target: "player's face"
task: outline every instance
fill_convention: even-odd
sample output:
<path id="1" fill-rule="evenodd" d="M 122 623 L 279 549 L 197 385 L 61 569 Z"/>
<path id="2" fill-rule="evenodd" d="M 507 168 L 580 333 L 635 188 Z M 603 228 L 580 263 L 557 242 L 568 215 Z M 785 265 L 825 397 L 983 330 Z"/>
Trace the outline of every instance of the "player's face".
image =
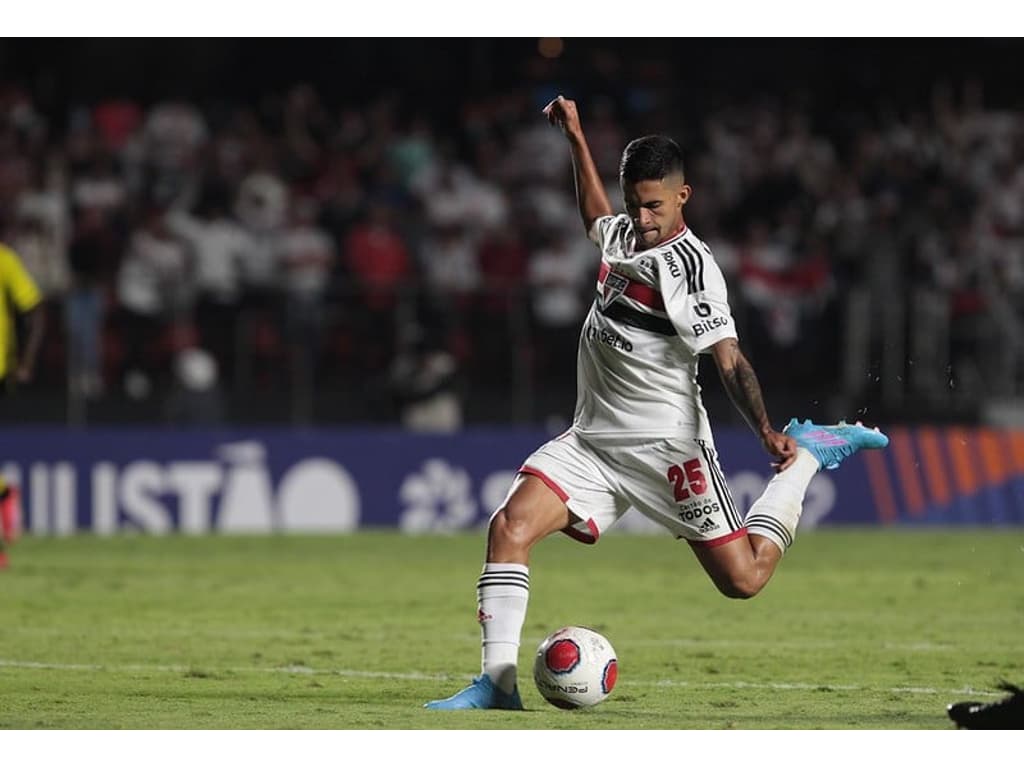
<path id="1" fill-rule="evenodd" d="M 680 175 L 672 175 L 660 180 L 646 180 L 634 183 L 622 183 L 626 211 L 633 221 L 638 250 L 645 250 L 676 235 L 684 227 L 682 210 L 692 191 Z"/>

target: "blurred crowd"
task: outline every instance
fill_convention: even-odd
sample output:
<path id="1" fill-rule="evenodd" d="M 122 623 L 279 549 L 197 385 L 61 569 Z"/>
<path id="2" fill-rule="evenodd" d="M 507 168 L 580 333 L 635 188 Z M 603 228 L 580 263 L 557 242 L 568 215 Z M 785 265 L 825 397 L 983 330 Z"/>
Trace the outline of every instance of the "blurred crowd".
<path id="1" fill-rule="evenodd" d="M 568 419 L 574 402 L 575 342 L 595 289 L 596 253 L 579 224 L 565 139 L 541 118 L 540 109 L 558 90 L 542 71 L 521 87 L 466 97 L 453 123 L 396 90 L 357 103 L 300 82 L 258 102 L 108 99 L 72 105 L 63 125 L 45 117 L 29 89 L 0 81 L 0 237 L 17 251 L 44 294 L 49 325 L 36 388 L 86 405 L 94 419 L 127 419 L 127 412 L 102 403 L 138 404 L 137 415 L 183 423 L 243 419 L 387 421 L 424 429 L 451 429 L 465 423 Z M 693 110 L 667 73 L 643 78 L 644 88 L 589 85 L 566 94 L 578 99 L 586 132 L 614 205 L 621 203 L 616 170 L 623 145 L 641 133 L 670 132 L 684 145 L 694 195 L 686 219 L 712 248 L 728 279 L 742 340 L 772 401 L 810 416 L 853 408 L 941 416 L 954 406 L 1024 395 L 1024 113 L 989 106 L 980 82 L 939 83 L 913 108 L 883 103 L 852 105 L 826 116 L 799 97 L 745 97 Z"/>

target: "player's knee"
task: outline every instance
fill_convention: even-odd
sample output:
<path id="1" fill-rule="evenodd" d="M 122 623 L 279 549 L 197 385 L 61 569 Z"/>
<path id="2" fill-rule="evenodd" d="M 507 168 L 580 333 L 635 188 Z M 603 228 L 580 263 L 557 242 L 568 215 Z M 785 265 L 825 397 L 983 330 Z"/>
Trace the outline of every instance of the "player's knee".
<path id="1" fill-rule="evenodd" d="M 498 510 L 491 518 L 489 529 L 489 536 L 492 542 L 520 547 L 529 546 L 532 534 L 528 519 L 525 515 L 516 514 L 516 510 L 510 509 L 511 505 L 506 505 Z"/>
<path id="2" fill-rule="evenodd" d="M 755 596 L 760 592 L 764 585 L 761 581 L 746 574 L 727 574 L 715 580 L 716 585 L 722 594 L 732 599 L 749 599 Z"/>

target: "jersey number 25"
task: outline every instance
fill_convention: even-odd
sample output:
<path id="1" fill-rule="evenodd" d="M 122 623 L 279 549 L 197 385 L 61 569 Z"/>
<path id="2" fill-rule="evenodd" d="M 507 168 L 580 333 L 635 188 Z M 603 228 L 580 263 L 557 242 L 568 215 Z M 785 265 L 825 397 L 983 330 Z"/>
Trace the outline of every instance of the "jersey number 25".
<path id="1" fill-rule="evenodd" d="M 674 497 L 677 502 L 688 499 L 691 494 L 698 496 L 706 492 L 707 488 L 707 483 L 701 467 L 700 459 L 695 458 L 687 461 L 681 465 L 674 465 L 668 468 L 667 475 L 669 482 L 673 484 Z"/>

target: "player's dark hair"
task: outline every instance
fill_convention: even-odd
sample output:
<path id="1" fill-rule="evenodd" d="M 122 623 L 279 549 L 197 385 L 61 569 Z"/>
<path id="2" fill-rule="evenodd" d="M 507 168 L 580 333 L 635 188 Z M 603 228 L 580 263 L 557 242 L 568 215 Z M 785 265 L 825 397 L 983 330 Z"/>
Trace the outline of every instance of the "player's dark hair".
<path id="1" fill-rule="evenodd" d="M 662 135 L 650 135 L 635 139 L 626 146 L 623 152 L 620 164 L 620 176 L 623 181 L 631 183 L 652 180 L 660 180 L 674 173 L 684 174 L 684 163 L 682 150 L 673 139 Z"/>

